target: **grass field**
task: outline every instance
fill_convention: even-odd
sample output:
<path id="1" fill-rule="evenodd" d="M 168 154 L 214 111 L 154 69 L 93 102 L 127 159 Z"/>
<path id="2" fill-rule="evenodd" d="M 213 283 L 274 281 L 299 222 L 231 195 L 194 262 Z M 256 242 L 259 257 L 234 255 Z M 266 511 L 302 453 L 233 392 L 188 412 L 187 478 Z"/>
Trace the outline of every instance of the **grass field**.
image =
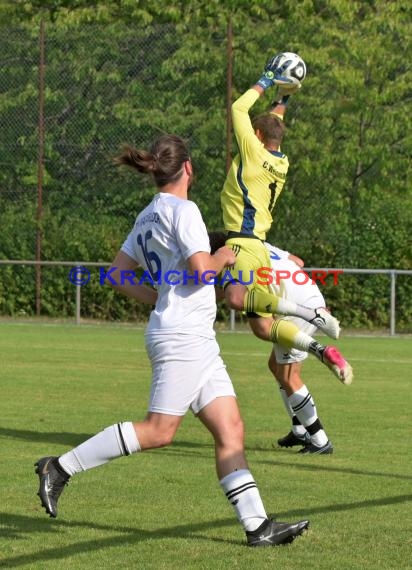
<path id="1" fill-rule="evenodd" d="M 304 366 L 304 377 L 315 398 L 321 418 L 336 450 L 333 456 L 300 456 L 295 449 L 282 450 L 271 445 L 289 430 L 289 423 L 266 365 L 270 345 L 254 338 L 251 334 L 218 333 L 223 355 L 236 388 L 246 427 L 247 451 L 250 465 L 269 513 L 280 520 L 311 519 L 310 531 L 290 546 L 255 550 L 244 547 L 244 535 L 215 478 L 213 445 L 208 434 L 196 419 L 188 414 L 173 446 L 122 459 L 74 477 L 59 501 L 59 519 L 49 519 L 40 507 L 33 464 L 41 455 L 61 454 L 89 436 L 118 421 L 142 419 L 146 409 L 150 375 L 141 329 L 117 326 L 85 326 L 0 323 L 1 377 L 0 418 L 1 463 L 0 546 L 0 566 L 6 568 L 61 569 L 94 568 L 145 569 L 269 569 L 296 570 L 323 569 L 404 569 L 412 567 L 411 529 L 412 465 L 411 440 L 411 396 L 412 338 L 344 338 L 337 343 L 354 366 L 355 380 L 350 388 L 342 385 L 312 357 Z"/>

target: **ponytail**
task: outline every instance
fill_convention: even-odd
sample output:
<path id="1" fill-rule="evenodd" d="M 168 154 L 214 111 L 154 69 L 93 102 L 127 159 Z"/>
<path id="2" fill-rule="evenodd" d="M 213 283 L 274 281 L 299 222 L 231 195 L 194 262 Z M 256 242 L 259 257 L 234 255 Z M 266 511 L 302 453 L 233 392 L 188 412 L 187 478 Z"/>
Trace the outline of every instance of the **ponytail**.
<path id="1" fill-rule="evenodd" d="M 160 188 L 179 179 L 183 172 L 183 166 L 184 162 L 189 161 L 190 157 L 186 144 L 183 139 L 176 135 L 171 135 L 165 134 L 155 141 L 149 151 L 135 148 L 129 145 L 123 145 L 122 149 L 120 154 L 113 159 L 116 165 L 124 165 L 137 170 L 145 174 L 149 173 L 153 175 L 156 185 Z"/>
<path id="2" fill-rule="evenodd" d="M 129 145 L 124 144 L 122 148 L 121 154 L 114 158 L 114 163 L 117 165 L 124 165 L 137 170 L 142 173 L 147 173 L 155 171 L 156 157 L 149 152 L 137 149 Z"/>

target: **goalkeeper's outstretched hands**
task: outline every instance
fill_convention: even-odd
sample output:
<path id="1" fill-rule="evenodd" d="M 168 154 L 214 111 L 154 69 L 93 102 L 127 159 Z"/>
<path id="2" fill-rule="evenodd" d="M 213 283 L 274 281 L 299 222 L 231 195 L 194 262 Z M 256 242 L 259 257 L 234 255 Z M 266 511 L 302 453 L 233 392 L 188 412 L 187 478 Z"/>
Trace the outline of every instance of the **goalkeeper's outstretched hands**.
<path id="1" fill-rule="evenodd" d="M 301 88 L 301 84 L 298 80 L 294 80 L 282 74 L 283 68 L 278 65 L 283 54 L 277 54 L 268 61 L 266 65 L 263 73 L 256 83 L 258 85 L 264 90 L 275 85 L 279 87 L 279 92 L 278 94 L 280 98 L 287 97 L 296 92 Z"/>

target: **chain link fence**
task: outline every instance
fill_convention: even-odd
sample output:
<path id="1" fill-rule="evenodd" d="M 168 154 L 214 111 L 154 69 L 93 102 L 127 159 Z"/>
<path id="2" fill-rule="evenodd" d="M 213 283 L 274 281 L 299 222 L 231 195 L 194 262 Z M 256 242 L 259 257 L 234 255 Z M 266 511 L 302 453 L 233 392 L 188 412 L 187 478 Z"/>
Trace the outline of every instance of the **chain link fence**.
<path id="1" fill-rule="evenodd" d="M 111 159 L 125 141 L 146 149 L 160 132 L 178 132 L 189 141 L 196 170 L 203 173 L 197 180 L 196 201 L 207 210 L 209 218 L 221 220 L 218 193 L 225 176 L 226 152 L 226 69 L 216 79 L 222 83 L 211 98 L 195 75 L 190 81 L 190 69 L 174 69 L 173 54 L 179 49 L 180 41 L 171 25 L 113 30 L 107 35 L 102 27 L 88 27 L 67 33 L 42 25 L 40 30 L 10 30 L 1 37 L 2 66 L 0 81 L 3 100 L 0 110 L 0 124 L 3 134 L 1 146 L 0 203 L 3 234 L 0 257 L 4 259 L 82 260 L 103 261 L 111 260 L 133 224 L 136 215 L 153 197 L 152 183 L 127 172 L 121 172 L 112 165 Z M 1 303 L 3 313 L 72 314 L 72 290 L 65 271 L 57 268 L 24 267 L 2 267 L 3 296 Z M 139 310 L 127 303 L 112 315 L 107 302 L 107 292 L 90 291 L 90 317 L 138 316 Z M 216 39 L 224 59 L 226 50 L 224 37 Z M 180 91 L 181 76 L 186 76 L 185 89 Z M 32 288 L 36 282 L 35 305 Z M 19 294 L 9 295 L 18 286 Z M 207 156 L 208 169 L 202 168 Z M 208 73 L 203 64 L 201 73 Z"/>
<path id="2" fill-rule="evenodd" d="M 234 63 L 230 25 L 210 35 L 210 44 L 188 54 L 181 51 L 184 32 L 171 25 L 126 28 L 87 26 L 68 31 L 41 24 L 40 28 L 4 30 L 0 40 L 0 127 L 2 134 L 0 141 L 0 220 L 2 232 L 0 259 L 108 262 L 112 259 L 132 225 L 136 215 L 153 197 L 152 183 L 113 167 L 111 158 L 125 142 L 146 148 L 160 132 L 177 132 L 189 141 L 196 174 L 194 196 L 210 229 L 222 229 L 219 194 L 234 147 L 230 122 L 230 102 L 237 92 L 233 84 Z M 75 315 L 75 294 L 64 267 L 1 265 L 0 314 L 69 317 Z M 291 193 L 279 205 L 279 223 L 270 239 L 285 248 L 298 246 L 311 236 L 313 243 L 319 242 L 319 227 L 323 219 L 304 214 L 310 205 L 313 209 L 312 181 L 308 182 L 297 198 L 296 187 L 303 182 L 291 172 Z M 82 290 L 82 316 L 109 320 L 146 318 L 146 310 L 97 283 L 91 283 Z M 374 298 L 367 300 L 364 318 L 357 313 L 355 322 L 363 326 L 386 326 L 389 313 L 388 284 L 378 281 L 382 277 L 369 277 L 378 280 L 376 287 L 382 294 L 382 315 L 373 315 Z M 354 297 L 342 290 L 340 294 L 331 290 L 332 303 L 351 305 Z M 326 241 L 335 239 L 336 227 L 327 223 L 324 228 Z M 405 279 L 398 292 L 400 301 L 410 293 Z M 334 206 L 325 204 L 321 216 L 335 216 Z M 325 257 L 307 259 L 312 266 L 322 266 Z M 222 308 L 219 315 L 226 319 L 229 313 Z M 401 314 L 400 322 L 406 323 L 409 316 Z M 292 241 L 290 230 L 292 223 L 296 226 Z M 345 255 L 339 258 L 340 266 L 345 266 Z M 303 213 L 296 225 L 296 210 Z M 355 285 L 355 298 L 363 288 Z"/>

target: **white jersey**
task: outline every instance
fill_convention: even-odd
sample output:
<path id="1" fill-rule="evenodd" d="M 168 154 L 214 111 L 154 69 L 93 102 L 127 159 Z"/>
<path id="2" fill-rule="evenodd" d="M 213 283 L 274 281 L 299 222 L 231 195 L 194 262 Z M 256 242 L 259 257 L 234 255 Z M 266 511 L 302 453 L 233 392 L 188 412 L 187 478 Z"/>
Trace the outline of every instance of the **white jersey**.
<path id="1" fill-rule="evenodd" d="M 293 261 L 289 257 L 289 252 L 280 249 L 266 242 L 265 244 L 269 252 L 274 280 L 273 284 L 270 286 L 274 293 L 309 308 L 325 307 L 325 301 L 316 283 L 312 283 L 311 279 L 306 280 L 302 269 Z M 307 358 L 308 353 L 294 348 L 290 349 L 278 344 L 273 344 L 273 350 L 278 364 L 290 364 L 302 362 Z M 298 317 L 288 316 L 281 319 L 293 322 L 301 330 L 309 335 L 313 336 L 316 332 L 316 327 L 310 323 Z M 276 284 L 276 272 L 288 272 L 289 276 L 284 279 L 278 279 L 279 284 Z M 280 275 L 288 275 L 284 273 Z"/>
<path id="2" fill-rule="evenodd" d="M 203 283 L 201 274 L 191 279 L 187 259 L 197 252 L 211 252 L 208 234 L 200 212 L 196 204 L 167 193 L 158 193 L 151 202 L 137 217 L 134 227 L 120 249 L 145 269 L 146 282 L 153 283 L 158 292 L 158 298 L 154 309 L 151 314 L 146 334 L 190 334 L 211 338 L 215 336 L 213 325 L 216 315 L 216 299 L 213 285 Z"/>
<path id="3" fill-rule="evenodd" d="M 268 243 L 265 243 L 270 255 L 272 269 L 274 273 L 274 279 L 271 287 L 275 294 L 300 304 L 309 308 L 314 308 L 325 307 L 325 301 L 316 282 L 312 283 L 312 279 L 305 279 L 304 273 L 304 269 L 300 268 L 294 261 L 289 258 L 289 252 L 280 249 Z M 280 278 L 283 273 L 279 274 L 279 279 L 276 278 L 276 272 L 289 272 L 289 276 L 285 278 Z"/>

